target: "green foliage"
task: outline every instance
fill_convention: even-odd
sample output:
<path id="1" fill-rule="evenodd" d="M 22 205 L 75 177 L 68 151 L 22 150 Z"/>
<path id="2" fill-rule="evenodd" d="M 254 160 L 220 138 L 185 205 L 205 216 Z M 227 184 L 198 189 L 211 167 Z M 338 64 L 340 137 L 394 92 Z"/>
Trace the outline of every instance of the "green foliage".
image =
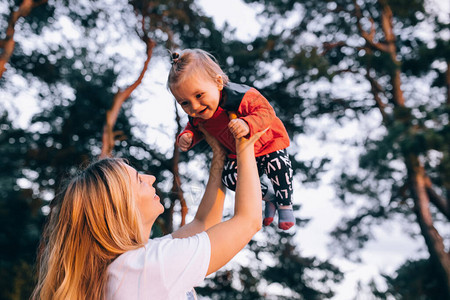
<path id="1" fill-rule="evenodd" d="M 2 112 L 0 119 L 0 171 L 0 275 L 0 299 L 28 299 L 32 289 L 33 278 L 32 273 L 40 234 L 40 230 L 43 220 L 43 216 L 40 210 L 40 199 L 33 187 L 19 185 L 20 180 L 24 185 L 32 178 L 27 178 L 26 160 L 27 148 L 30 141 L 29 135 L 22 130 L 14 127 L 8 117 L 8 113 Z"/>
<path id="2" fill-rule="evenodd" d="M 446 295 L 445 284 L 441 283 L 441 278 L 438 276 L 433 264 L 430 260 L 426 259 L 414 261 L 410 260 L 406 262 L 397 270 L 395 276 L 384 275 L 388 287 L 386 291 L 378 289 L 374 283 L 372 290 L 373 294 L 379 299 L 389 299 L 389 297 L 393 297 L 395 299 L 409 299 L 413 300 L 426 299 L 446 299 Z"/>
<path id="3" fill-rule="evenodd" d="M 236 270 L 219 271 L 217 276 L 206 281 L 206 287 L 196 289 L 200 295 L 210 295 L 212 299 L 327 299 L 333 297 L 334 293 L 331 287 L 343 279 L 343 273 L 327 261 L 321 261 L 314 257 L 305 257 L 301 255 L 294 244 L 292 234 L 275 232 L 272 228 L 266 228 L 264 240 L 257 240 L 251 241 L 248 247 L 255 256 L 251 258 L 252 263 L 246 266 L 241 266 Z M 274 287 L 282 291 L 274 293 L 271 291 Z M 266 256 L 270 252 L 270 259 Z"/>
<path id="4" fill-rule="evenodd" d="M 107 46 L 120 45 L 141 39 L 151 38 L 157 43 L 153 59 L 167 59 L 167 49 L 200 47 L 215 55 L 232 81 L 255 86 L 267 97 L 286 127 L 292 139 L 311 130 L 306 125 L 306 121 L 327 116 L 336 120 L 336 126 L 350 120 L 364 121 L 380 112 L 368 82 L 368 76 L 378 81 L 385 114 L 380 134 L 365 136 L 363 142 L 351 141 L 363 146 L 357 171 L 344 167 L 336 179 L 337 197 L 356 211 L 355 215 L 345 217 L 332 233 L 344 255 L 351 257 L 372 238 L 372 228 L 386 220 L 401 216 L 408 228 L 414 220 L 410 204 L 412 194 L 405 188 L 408 182 L 405 158 L 412 154 L 420 157 L 433 184 L 442 196 L 450 190 L 449 106 L 445 102 L 445 69 L 442 64 L 449 59 L 449 43 L 438 36 L 448 25 L 440 23 L 424 10 L 424 1 L 388 1 L 394 15 L 398 63 L 380 50 L 368 50 L 358 30 L 354 2 L 349 0 L 329 1 L 289 1 L 244 0 L 248 4 L 264 6 L 262 15 L 268 17 L 264 33 L 249 42 L 234 40 L 232 31 L 227 27 L 219 32 L 211 18 L 204 16 L 195 1 L 148 1 L 132 0 L 106 4 L 100 1 L 57 1 L 41 6 L 21 21 L 20 36 L 5 76 L 19 76 L 40 89 L 37 98 L 42 111 L 34 116 L 29 130 L 17 130 L 5 114 L 1 119 L 0 218 L 2 229 L 0 236 L 1 247 L 0 278 L 12 278 L 1 282 L 2 299 L 25 299 L 32 286 L 30 273 L 44 216 L 41 207 L 47 208 L 63 175 L 70 175 L 76 167 L 98 156 L 106 110 L 110 108 L 120 78 L 135 78 L 134 67 L 137 61 L 129 61 L 119 54 L 105 54 Z M 220 272 L 199 292 L 215 299 L 262 299 L 268 297 L 263 285 L 277 284 L 283 286 L 291 298 L 320 299 L 333 297 L 332 285 L 342 279 L 342 273 L 328 262 L 300 256 L 290 236 L 265 230 L 266 242 L 252 242 L 249 248 L 256 255 L 254 264 Z M 131 109 L 138 96 L 132 96 L 122 107 L 115 129 L 122 131 L 123 140 L 116 144 L 114 154 L 128 159 L 137 169 L 154 174 L 160 181 L 168 180 L 172 161 L 154 145 L 149 145 L 135 134 L 134 129 L 144 130 L 145 126 L 133 118 Z M 324 157 L 305 162 L 295 153 L 292 157 L 294 171 L 305 183 L 317 183 L 330 164 L 332 158 Z M 385 45 L 380 22 L 380 0 L 359 1 L 363 28 L 368 33 L 374 20 L 375 41 Z M 33 47 L 19 41 L 38 39 L 44 32 L 60 32 L 56 21 L 66 16 L 75 26 L 82 38 L 63 37 L 58 43 L 42 42 Z M 406 102 L 404 108 L 395 104 L 392 76 L 398 69 L 401 73 Z M 406 295 L 414 288 L 400 282 L 402 275 L 395 279 L 385 277 L 393 289 L 386 292 L 395 296 Z M 431 43 L 411 34 L 424 23 L 433 25 L 436 35 Z M 166 211 L 152 234 L 158 236 L 172 225 L 172 211 Z M 345 77 L 352 80 L 344 95 L 335 93 L 332 83 Z M 12 94 L 21 92 L 10 81 L 1 78 L 0 86 Z M 159 193 L 167 208 L 172 204 L 171 192 L 160 187 Z M 181 159 L 188 160 L 208 151 L 205 145 L 197 147 L 197 153 L 182 154 Z M 0 23 L 2 39 L 8 16 L 2 12 Z M 417 91 L 417 86 L 430 86 L 428 95 Z M 301 16 L 289 25 L 285 22 L 288 16 Z M 268 255 L 274 263 L 266 266 L 262 261 Z M 21 1 L 9 1 L 11 7 L 17 7 Z M 296 152 L 299 146 L 294 143 L 289 150 Z M 30 185 L 18 186 L 18 179 Z M 182 180 L 190 180 L 187 172 Z M 117 35 L 108 33 L 112 27 Z"/>
<path id="5" fill-rule="evenodd" d="M 332 245 L 334 251 L 340 248 L 345 256 L 358 259 L 357 253 L 372 237 L 373 228 L 387 220 L 403 220 L 407 234 L 412 232 L 412 223 L 417 222 L 413 209 L 414 193 L 411 189 L 411 157 L 417 158 L 423 165 L 437 196 L 448 204 L 449 153 L 448 86 L 448 70 L 449 42 L 441 36 L 449 27 L 426 9 L 426 2 L 420 0 L 370 1 L 296 1 L 295 5 L 288 1 L 246 0 L 247 3 L 263 5 L 268 9 L 263 13 L 271 16 L 271 25 L 266 37 L 278 41 L 278 46 L 266 50 L 263 56 L 284 61 L 278 68 L 285 74 L 275 85 L 279 88 L 277 92 L 285 99 L 281 111 L 291 112 L 291 120 L 300 115 L 299 121 L 288 121 L 290 132 L 297 132 L 296 124 L 300 129 L 307 118 L 328 117 L 335 119 L 337 124 L 346 119 L 370 125 L 377 133 L 361 132 L 362 140 L 348 140 L 362 147 L 359 156 L 352 159 L 359 162 L 356 169 L 344 165 L 335 180 L 337 195 L 352 214 L 344 217 L 332 233 L 336 240 Z M 392 16 L 395 51 L 394 55 L 381 50 L 388 42 L 382 23 L 382 13 L 383 5 L 392 10 Z M 347 93 L 334 93 L 332 83 L 339 79 L 347 79 Z M 431 211 L 434 220 L 448 222 L 448 210 L 439 208 Z M 294 15 L 302 16 L 290 26 L 284 26 L 282 32 L 277 31 L 286 17 Z M 330 89 L 310 94 L 307 89 L 322 85 L 330 79 Z M 428 26 L 434 31 L 425 38 L 418 33 L 421 26 Z M 376 122 L 369 122 L 376 114 L 382 115 L 383 119 L 377 128 Z M 373 44 L 364 39 L 358 24 L 361 28 Z M 400 86 L 404 102 L 397 91 Z M 316 68 L 321 71 L 316 71 L 312 77 L 310 72 Z"/>
<path id="6" fill-rule="evenodd" d="M 420 19 L 417 18 L 418 15 L 425 14 L 424 1 L 422 0 L 412 0 L 414 1 L 406 0 L 397 0 L 393 1 L 387 1 L 394 15 L 400 20 L 409 26 L 413 26 L 420 22 Z"/>
<path id="7" fill-rule="evenodd" d="M 130 66 L 137 63 L 126 59 L 119 54 L 107 55 L 104 50 L 109 46 L 129 42 L 133 35 L 136 40 L 150 38 L 157 43 L 152 59 L 167 58 L 166 49 L 199 47 L 211 52 L 218 58 L 233 81 L 251 84 L 258 80 L 270 79 L 270 71 L 259 70 L 256 64 L 265 60 L 269 62 L 283 54 L 275 46 L 280 42 L 278 37 L 256 39 L 251 45 L 233 39 L 232 32 L 225 28 L 223 33 L 217 30 L 211 18 L 204 16 L 195 1 L 122 1 L 110 5 L 99 1 L 80 1 L 75 5 L 70 1 L 51 2 L 35 10 L 22 21 L 21 31 L 6 76 L 19 76 L 38 88 L 36 99 L 41 109 L 32 119 L 29 130 L 15 130 L 5 114 L 2 120 L 0 138 L 5 141 L 2 145 L 2 164 L 0 180 L 2 199 L 0 208 L 2 231 L 0 238 L 2 253 L 0 264 L 0 277 L 10 279 L 1 283 L 3 299 L 27 299 L 33 288 L 34 274 L 33 266 L 40 233 L 53 196 L 57 192 L 62 180 L 99 155 L 102 132 L 106 111 L 110 108 L 120 77 L 134 77 Z M 280 266 L 267 273 L 255 272 L 261 261 L 251 267 L 232 270 L 217 275 L 202 294 L 229 299 L 266 297 L 257 287 L 265 275 L 272 282 L 278 282 L 287 288 L 294 283 L 291 293 L 307 292 L 316 295 L 332 295 L 331 289 L 324 288 L 325 292 L 313 289 L 313 283 L 297 281 L 312 281 L 316 279 L 301 274 L 302 270 L 314 270 L 337 282 L 341 279 L 336 269 L 332 270 L 333 275 L 325 274 L 334 267 L 325 262 L 319 262 L 314 258 L 303 259 L 294 251 L 286 254 L 292 262 L 282 261 L 277 246 L 293 249 L 290 239 L 283 238 L 280 242 L 265 249 L 255 245 L 250 250 L 279 259 Z M 134 134 L 146 128 L 132 116 L 131 109 L 136 98 L 132 96 L 122 107 L 115 127 L 123 139 L 115 144 L 114 155 L 127 158 L 136 169 L 153 174 L 162 182 L 170 179 L 171 160 L 154 145 L 149 145 Z M 288 130 L 293 136 L 302 131 L 295 110 L 286 109 L 286 104 L 301 105 L 290 91 L 282 91 L 273 84 L 261 90 L 268 95 L 281 118 L 285 118 Z M 324 159 L 308 162 L 298 161 L 292 156 L 295 171 L 301 172 L 308 182 L 317 182 L 328 161 Z M 20 42 L 24 39 L 35 40 L 45 33 L 51 32 L 58 33 L 61 29 L 58 21 L 62 18 L 72 23 L 79 38 L 64 35 L 56 42 L 43 39 L 35 46 Z M 168 209 L 157 222 L 151 235 L 159 236 L 172 227 L 174 212 Z M 307 52 L 294 58 L 326 73 L 325 61 L 315 54 L 313 59 Z M 167 209 L 172 205 L 173 197 L 170 191 L 158 185 L 158 192 Z M 20 94 L 21 90 L 15 87 L 12 81 L 1 78 L 0 85 L 14 95 Z M 241 290 L 231 286 L 229 279 L 237 276 L 245 288 Z M 208 158 L 209 148 L 205 145 L 197 147 L 197 154 Z M 283 282 L 270 276 L 274 273 L 283 273 Z M 193 154 L 182 154 L 182 159 L 194 159 Z M 277 240 L 277 234 L 271 231 L 269 239 Z M 18 179 L 26 182 L 28 186 L 18 186 Z M 294 280 L 289 277 L 298 266 Z M 298 79 L 303 75 L 303 69 L 298 69 Z M 189 173 L 184 175 L 183 180 L 189 182 Z M 267 58 L 266 51 L 276 51 Z M 110 33 L 112 27 L 119 37 Z M 317 72 L 309 73 L 315 78 Z"/>

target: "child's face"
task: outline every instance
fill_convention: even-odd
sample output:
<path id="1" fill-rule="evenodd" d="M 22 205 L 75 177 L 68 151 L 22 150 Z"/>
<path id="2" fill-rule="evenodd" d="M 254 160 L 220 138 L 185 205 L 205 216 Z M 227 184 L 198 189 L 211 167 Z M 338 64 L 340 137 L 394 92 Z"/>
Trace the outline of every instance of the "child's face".
<path id="1" fill-rule="evenodd" d="M 215 79 L 200 75 L 192 76 L 186 79 L 183 83 L 178 86 L 174 92 L 174 96 L 183 109 L 189 116 L 204 119 L 210 119 L 218 108 L 220 97 L 220 91 L 222 90 L 223 84 L 222 77 L 218 74 Z"/>

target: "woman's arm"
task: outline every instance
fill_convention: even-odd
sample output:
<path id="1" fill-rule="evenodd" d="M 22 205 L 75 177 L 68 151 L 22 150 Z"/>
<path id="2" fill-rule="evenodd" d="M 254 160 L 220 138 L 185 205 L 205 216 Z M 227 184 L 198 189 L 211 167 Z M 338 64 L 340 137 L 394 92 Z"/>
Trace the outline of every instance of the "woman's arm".
<path id="1" fill-rule="evenodd" d="M 225 196 L 225 188 L 223 185 L 221 178 L 226 154 L 225 151 L 218 141 L 200 127 L 200 129 L 203 133 L 207 142 L 211 146 L 213 154 L 208 182 L 203 197 L 193 221 L 189 223 L 172 233 L 173 238 L 182 238 L 192 236 L 208 229 L 221 221 Z"/>
<path id="2" fill-rule="evenodd" d="M 223 266 L 241 250 L 251 239 L 255 233 L 261 229 L 262 223 L 262 196 L 260 186 L 260 181 L 254 155 L 254 143 L 267 129 L 263 131 L 255 134 L 249 139 L 241 138 L 236 141 L 237 157 L 237 179 L 235 209 L 235 213 L 232 218 L 224 222 L 218 224 L 207 230 L 208 235 L 211 243 L 211 256 L 207 274 L 208 275 L 216 271 Z"/>

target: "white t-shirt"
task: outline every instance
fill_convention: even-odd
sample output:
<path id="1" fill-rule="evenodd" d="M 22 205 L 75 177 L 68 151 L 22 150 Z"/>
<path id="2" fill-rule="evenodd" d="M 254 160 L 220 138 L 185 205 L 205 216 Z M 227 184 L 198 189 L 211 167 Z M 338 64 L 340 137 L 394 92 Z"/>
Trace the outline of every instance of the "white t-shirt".
<path id="1" fill-rule="evenodd" d="M 209 264 L 211 251 L 210 239 L 205 231 L 189 238 L 175 239 L 170 235 L 155 239 L 150 239 L 144 247 L 124 253 L 115 259 L 108 268 L 108 280 L 106 290 L 106 299 L 123 300 L 147 299 L 178 300 L 196 299 L 193 287 L 199 285 L 205 278 Z"/>

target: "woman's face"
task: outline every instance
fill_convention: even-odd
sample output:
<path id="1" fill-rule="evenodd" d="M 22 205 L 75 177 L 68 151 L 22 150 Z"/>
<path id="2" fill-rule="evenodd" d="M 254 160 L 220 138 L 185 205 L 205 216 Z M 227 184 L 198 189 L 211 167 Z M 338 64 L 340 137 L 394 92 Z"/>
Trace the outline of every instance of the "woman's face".
<path id="1" fill-rule="evenodd" d="M 137 206 L 140 212 L 142 219 L 143 224 L 145 228 L 149 231 L 158 216 L 164 211 L 164 207 L 161 203 L 159 198 L 153 185 L 156 179 L 154 176 L 150 175 L 140 174 L 132 167 L 127 165 L 127 170 L 129 174 L 131 179 L 132 187 L 137 193 Z"/>

